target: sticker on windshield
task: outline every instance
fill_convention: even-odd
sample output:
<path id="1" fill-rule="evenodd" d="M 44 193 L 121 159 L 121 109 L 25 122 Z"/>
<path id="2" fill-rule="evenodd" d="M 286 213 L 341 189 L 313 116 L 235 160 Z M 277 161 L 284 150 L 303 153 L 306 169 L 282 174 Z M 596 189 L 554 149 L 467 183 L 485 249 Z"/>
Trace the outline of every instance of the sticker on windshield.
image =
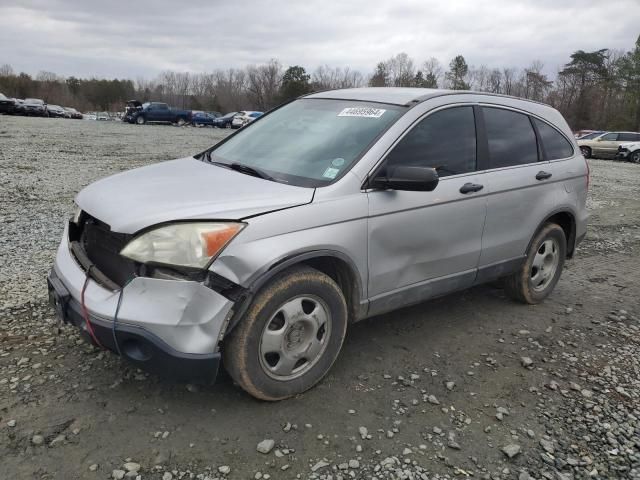
<path id="1" fill-rule="evenodd" d="M 339 173 L 339 169 L 337 168 L 328 167 L 323 174 L 323 177 L 331 179 L 334 179 L 337 175 Z"/>
<path id="2" fill-rule="evenodd" d="M 342 166 L 345 162 L 346 161 L 342 158 L 339 157 L 332 160 L 332 166 L 337 167 L 338 167 Z"/>
<path id="3" fill-rule="evenodd" d="M 376 118 L 380 118 L 386 111 L 385 109 L 381 109 L 365 107 L 349 107 L 344 109 L 337 115 L 340 117 L 353 117 Z"/>

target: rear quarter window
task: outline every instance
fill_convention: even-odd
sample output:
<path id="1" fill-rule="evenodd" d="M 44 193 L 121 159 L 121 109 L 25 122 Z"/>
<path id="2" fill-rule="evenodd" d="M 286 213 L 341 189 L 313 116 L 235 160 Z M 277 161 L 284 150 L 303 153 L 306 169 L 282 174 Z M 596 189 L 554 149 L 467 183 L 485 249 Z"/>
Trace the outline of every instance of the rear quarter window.
<path id="1" fill-rule="evenodd" d="M 542 143 L 547 160 L 553 160 L 567 158 L 572 156 L 574 152 L 571 144 L 558 130 L 546 123 L 540 120 L 534 118 L 533 120 L 539 133 L 541 143 Z"/>
<path id="2" fill-rule="evenodd" d="M 489 157 L 489 168 L 497 168 L 534 163 L 538 161 L 538 150 L 536 136 L 530 120 L 527 115 L 509 110 L 491 107 L 482 107 L 488 143 Z"/>

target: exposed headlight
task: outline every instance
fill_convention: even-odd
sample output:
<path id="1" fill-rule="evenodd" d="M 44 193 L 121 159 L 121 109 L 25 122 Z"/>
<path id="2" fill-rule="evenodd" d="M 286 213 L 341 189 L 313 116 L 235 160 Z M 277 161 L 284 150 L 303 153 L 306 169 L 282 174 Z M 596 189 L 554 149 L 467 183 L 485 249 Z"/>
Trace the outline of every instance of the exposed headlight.
<path id="1" fill-rule="evenodd" d="M 193 223 L 177 223 L 164 226 L 146 232 L 136 237 L 126 245 L 120 254 L 141 263 L 154 263 L 188 267 L 205 268 L 246 225 L 238 222 L 195 222 Z"/>

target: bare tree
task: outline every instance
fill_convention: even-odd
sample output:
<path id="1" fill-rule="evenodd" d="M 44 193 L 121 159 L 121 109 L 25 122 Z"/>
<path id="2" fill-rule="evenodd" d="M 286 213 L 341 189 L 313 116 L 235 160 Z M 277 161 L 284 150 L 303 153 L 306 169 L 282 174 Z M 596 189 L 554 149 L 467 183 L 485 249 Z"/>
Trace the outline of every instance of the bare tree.
<path id="1" fill-rule="evenodd" d="M 433 88 L 437 88 L 441 84 L 444 72 L 443 68 L 438 59 L 434 57 L 431 57 L 423 63 L 422 69 L 425 80 L 426 86 Z"/>
<path id="2" fill-rule="evenodd" d="M 281 84 L 283 69 L 282 65 L 275 59 L 271 59 L 268 63 L 261 65 L 248 67 L 246 72 L 247 86 L 247 95 L 254 108 L 264 111 L 272 108 L 278 103 L 278 94 Z"/>

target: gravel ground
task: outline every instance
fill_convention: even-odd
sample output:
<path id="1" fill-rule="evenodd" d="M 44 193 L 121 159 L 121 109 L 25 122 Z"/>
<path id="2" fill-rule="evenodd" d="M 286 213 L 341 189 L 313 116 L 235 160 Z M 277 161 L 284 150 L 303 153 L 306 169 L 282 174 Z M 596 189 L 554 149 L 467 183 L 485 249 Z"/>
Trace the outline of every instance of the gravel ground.
<path id="1" fill-rule="evenodd" d="M 129 367 L 117 357 L 84 344 L 74 330 L 65 326 L 58 335 L 54 317 L 47 305 L 45 280 L 75 193 L 93 180 L 118 171 L 195 153 L 227 134 L 220 130 L 0 116 L 0 451 L 0 478 L 17 479 L 201 478 L 436 479 L 465 477 L 503 479 L 640 478 L 640 165 L 590 159 L 592 182 L 589 205 L 592 215 L 588 236 L 566 269 L 553 295 L 541 306 L 523 306 L 507 300 L 497 285 L 483 286 L 359 323 L 350 329 L 343 351 L 329 376 L 316 388 L 292 400 L 274 404 L 255 401 L 228 381 L 209 387 L 172 384 Z"/>

